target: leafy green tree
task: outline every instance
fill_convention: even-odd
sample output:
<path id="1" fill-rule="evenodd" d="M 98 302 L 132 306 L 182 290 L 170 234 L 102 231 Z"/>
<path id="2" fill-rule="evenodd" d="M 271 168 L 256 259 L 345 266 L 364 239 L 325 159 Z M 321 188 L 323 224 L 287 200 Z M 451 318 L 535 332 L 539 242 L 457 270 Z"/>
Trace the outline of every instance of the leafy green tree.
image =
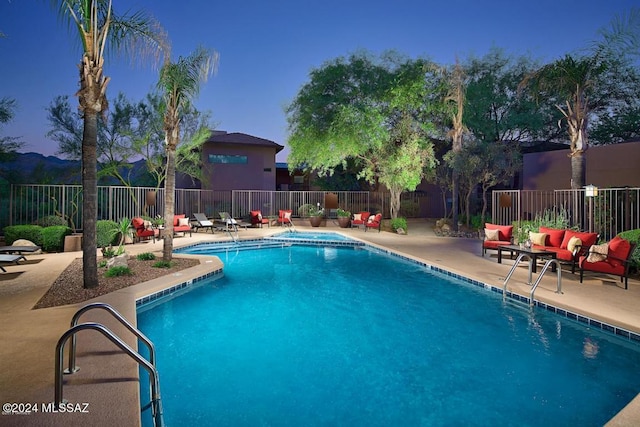
<path id="1" fill-rule="evenodd" d="M 128 54 L 133 58 L 145 58 L 152 54 L 161 53 L 168 49 L 163 31 L 149 18 L 141 12 L 120 16 L 113 12 L 111 0 L 52 0 L 51 4 L 73 29 L 78 37 L 82 48 L 82 59 L 79 66 L 80 74 L 80 88 L 77 93 L 80 109 L 83 119 L 82 158 L 82 175 L 83 197 L 82 215 L 83 227 L 83 279 L 85 288 L 98 287 L 97 254 L 96 250 L 97 244 L 96 224 L 97 218 L 97 161 L 98 115 L 104 113 L 108 107 L 106 92 L 109 80 L 104 73 L 104 55 L 107 50 L 119 51 Z"/>
<path id="2" fill-rule="evenodd" d="M 607 111 L 618 103 L 626 101 L 630 95 L 629 89 L 638 83 L 629 80 L 629 74 L 624 72 L 630 63 L 625 56 L 630 46 L 638 46 L 638 30 L 640 26 L 640 12 L 636 11 L 630 15 L 626 26 L 619 19 L 614 21 L 610 30 L 603 33 L 603 40 L 596 43 L 583 54 L 567 54 L 563 57 L 543 66 L 525 77 L 520 86 L 529 89 L 533 95 L 540 99 L 551 99 L 562 116 L 562 124 L 566 126 L 570 142 L 571 174 L 571 188 L 582 188 L 585 184 L 585 153 L 589 146 L 588 132 L 590 120 L 596 115 Z"/>
<path id="3" fill-rule="evenodd" d="M 349 159 L 353 159 L 360 170 L 358 177 L 371 182 L 377 181 L 385 185 L 391 192 L 391 217 L 395 218 L 399 209 L 401 191 L 414 190 L 427 170 L 435 166 L 432 144 L 427 136 L 434 126 L 426 119 L 433 106 L 426 104 L 428 88 L 426 76 L 433 68 L 431 63 L 425 60 L 410 60 L 389 51 L 376 60 L 365 53 L 351 55 L 348 59 L 338 58 L 311 72 L 310 81 L 302 87 L 295 99 L 287 108 L 290 135 L 288 143 L 291 149 L 289 160 L 290 168 L 302 168 L 308 171 L 316 170 L 320 176 L 331 175 L 339 165 L 346 166 Z"/>
<path id="4" fill-rule="evenodd" d="M 10 159 L 23 144 L 19 137 L 0 136 L 0 161 L 5 161 Z M 14 117 L 17 106 L 15 99 L 5 97 L 0 99 L 0 126 L 11 121 Z"/>
<path id="5" fill-rule="evenodd" d="M 182 116 L 189 109 L 193 99 L 197 97 L 202 83 L 216 70 L 218 59 L 217 53 L 201 47 L 187 57 L 181 57 L 174 63 L 167 59 L 160 72 L 158 87 L 163 96 L 164 104 L 164 126 L 166 146 L 165 206 L 165 223 L 167 227 L 167 234 L 164 239 L 163 252 L 163 260 L 168 262 L 172 260 L 173 242 L 173 227 L 175 196 L 176 151 L 180 144 Z"/>
<path id="6" fill-rule="evenodd" d="M 556 123 L 561 117 L 552 104 L 536 102 L 531 95 L 517 91 L 522 79 L 540 67 L 527 56 L 514 57 L 507 55 L 502 49 L 493 49 L 481 58 L 471 58 L 465 63 L 464 68 L 467 77 L 466 92 L 466 106 L 464 112 L 464 122 L 473 136 L 483 141 L 521 141 L 556 140 L 561 132 Z"/>

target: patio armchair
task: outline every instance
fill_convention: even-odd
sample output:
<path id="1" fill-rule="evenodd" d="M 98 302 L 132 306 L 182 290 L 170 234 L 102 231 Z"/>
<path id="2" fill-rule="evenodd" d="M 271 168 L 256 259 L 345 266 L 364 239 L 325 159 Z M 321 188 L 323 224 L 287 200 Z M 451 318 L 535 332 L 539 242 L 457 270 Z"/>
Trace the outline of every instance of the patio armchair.
<path id="1" fill-rule="evenodd" d="M 252 225 L 253 226 L 257 226 L 261 228 L 262 228 L 263 224 L 267 224 L 268 228 L 270 225 L 270 221 L 268 218 L 264 218 L 260 210 L 252 210 L 254 211 L 250 211 L 250 221 Z"/>
<path id="2" fill-rule="evenodd" d="M 179 232 L 183 232 L 183 236 L 186 236 L 186 232 L 189 232 L 189 235 L 192 236 L 192 227 L 189 218 L 184 214 L 175 214 L 173 222 L 173 231 L 174 235 Z"/>
<path id="3" fill-rule="evenodd" d="M 291 215 L 292 217 L 292 210 L 279 210 L 279 213 L 277 221 L 281 226 L 291 226 L 292 224 Z"/>
<path id="4" fill-rule="evenodd" d="M 482 250 L 481 254 L 483 257 L 488 249 L 497 250 L 501 246 L 513 244 L 513 225 L 498 225 L 489 223 L 485 223 L 484 233 L 485 235 L 482 245 Z"/>
<path id="5" fill-rule="evenodd" d="M 158 235 L 158 230 L 152 227 L 151 221 L 147 221 L 140 217 L 134 217 L 131 221 L 133 227 L 135 231 L 135 237 L 137 241 L 141 241 L 143 238 L 148 240 L 150 237 L 155 244 L 155 239 Z"/>
<path id="6" fill-rule="evenodd" d="M 580 283 L 582 283 L 584 272 L 587 271 L 612 275 L 620 277 L 620 281 L 624 283 L 626 289 L 628 289 L 628 280 L 631 258 L 635 248 L 635 244 L 616 236 L 610 242 L 599 245 L 592 245 L 586 255 L 580 256 L 578 265 L 580 269 Z"/>
<path id="7" fill-rule="evenodd" d="M 364 211 L 361 212 L 353 214 L 353 216 L 351 220 L 351 226 L 354 227 L 364 227 L 367 221 L 370 216 L 370 212 Z"/>
<path id="8" fill-rule="evenodd" d="M 365 232 L 366 232 L 368 228 L 377 228 L 379 233 L 381 231 L 382 219 L 382 215 L 383 214 L 379 213 L 373 216 L 370 216 L 365 224 Z"/>

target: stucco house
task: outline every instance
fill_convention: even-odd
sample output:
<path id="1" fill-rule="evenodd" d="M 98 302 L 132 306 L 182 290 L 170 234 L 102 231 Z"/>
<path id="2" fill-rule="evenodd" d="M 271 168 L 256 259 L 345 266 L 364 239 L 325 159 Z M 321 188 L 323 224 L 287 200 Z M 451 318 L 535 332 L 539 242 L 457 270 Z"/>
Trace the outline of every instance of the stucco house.
<path id="1" fill-rule="evenodd" d="M 242 133 L 231 133 L 215 130 L 203 146 L 203 153 L 204 175 L 201 187 L 208 190 L 276 190 L 276 154 L 285 147 L 270 140 Z"/>

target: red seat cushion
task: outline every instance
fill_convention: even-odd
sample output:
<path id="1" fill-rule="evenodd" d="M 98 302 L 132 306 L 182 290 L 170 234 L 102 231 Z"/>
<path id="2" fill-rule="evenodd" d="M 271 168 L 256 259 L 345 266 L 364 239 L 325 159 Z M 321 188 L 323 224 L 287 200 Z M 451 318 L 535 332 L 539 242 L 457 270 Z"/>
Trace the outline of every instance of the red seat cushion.
<path id="1" fill-rule="evenodd" d="M 586 262 L 587 256 L 581 256 L 579 263 L 580 267 L 585 270 L 604 273 L 609 274 L 617 275 L 621 276 L 624 275 L 625 270 L 622 264 L 612 265 L 608 260 L 604 261 L 594 262 Z"/>
<path id="2" fill-rule="evenodd" d="M 565 230 L 564 237 L 562 243 L 560 247 L 563 249 L 567 249 L 569 241 L 574 236 L 580 239 L 583 247 L 589 247 L 595 244 L 598 236 L 597 233 L 582 232 L 571 230 Z"/>
<path id="3" fill-rule="evenodd" d="M 493 241 L 488 240 L 484 240 L 483 243 L 483 248 L 490 249 L 495 249 L 499 247 L 500 246 L 505 246 L 510 244 L 512 242 L 508 241 L 497 241 L 493 240 Z"/>
<path id="4" fill-rule="evenodd" d="M 551 246 L 559 248 L 562 246 L 563 239 L 565 234 L 565 229 L 558 229 L 543 227 L 539 227 L 539 232 L 547 234 L 545 246 Z"/>
<path id="5" fill-rule="evenodd" d="M 499 240 L 502 241 L 511 241 L 512 236 L 513 232 L 513 227 L 512 225 L 504 226 L 487 223 L 486 222 L 485 227 L 486 228 L 491 230 L 495 230 L 495 229 L 499 230 Z"/>

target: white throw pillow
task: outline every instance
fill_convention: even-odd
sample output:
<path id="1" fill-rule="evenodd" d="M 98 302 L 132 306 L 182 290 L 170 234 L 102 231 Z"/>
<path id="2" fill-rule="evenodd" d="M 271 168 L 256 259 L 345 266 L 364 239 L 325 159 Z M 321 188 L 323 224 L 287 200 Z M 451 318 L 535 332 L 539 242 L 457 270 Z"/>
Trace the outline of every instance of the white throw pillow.
<path id="1" fill-rule="evenodd" d="M 586 261 L 591 263 L 603 261 L 607 259 L 608 249 L 608 245 L 609 244 L 605 243 L 600 245 L 592 245 L 589 250 L 589 254 Z"/>
<path id="2" fill-rule="evenodd" d="M 292 214 L 292 212 L 285 212 L 284 214 L 284 218 L 287 219 L 291 220 L 290 219 Z"/>
<path id="3" fill-rule="evenodd" d="M 533 244 L 541 246 L 545 246 L 545 243 L 547 235 L 546 233 L 529 232 L 529 238 Z"/>
<path id="4" fill-rule="evenodd" d="M 359 214 L 354 214 L 354 221 L 361 221 L 362 219 L 362 214 L 358 213 Z"/>
<path id="5" fill-rule="evenodd" d="M 185 226 L 189 225 L 189 218 L 179 218 L 178 221 L 178 226 Z"/>
<path id="6" fill-rule="evenodd" d="M 484 230 L 485 234 L 485 240 L 490 241 L 498 241 L 499 239 L 499 230 L 497 229 L 489 229 L 485 228 Z"/>

